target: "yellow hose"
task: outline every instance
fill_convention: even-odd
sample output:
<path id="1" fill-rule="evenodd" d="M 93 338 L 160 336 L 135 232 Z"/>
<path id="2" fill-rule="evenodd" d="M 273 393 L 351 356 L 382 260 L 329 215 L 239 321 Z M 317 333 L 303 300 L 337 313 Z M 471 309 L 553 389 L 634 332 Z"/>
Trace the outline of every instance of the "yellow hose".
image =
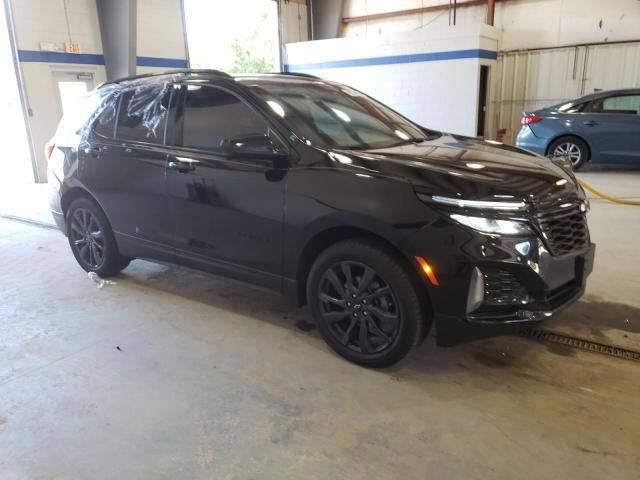
<path id="1" fill-rule="evenodd" d="M 629 205 L 636 205 L 636 206 L 640 205 L 640 201 L 630 200 L 625 199 L 608 195 L 596 189 L 584 181 L 578 178 L 578 182 L 587 190 L 591 192 L 597 196 L 609 201 L 620 204 Z"/>

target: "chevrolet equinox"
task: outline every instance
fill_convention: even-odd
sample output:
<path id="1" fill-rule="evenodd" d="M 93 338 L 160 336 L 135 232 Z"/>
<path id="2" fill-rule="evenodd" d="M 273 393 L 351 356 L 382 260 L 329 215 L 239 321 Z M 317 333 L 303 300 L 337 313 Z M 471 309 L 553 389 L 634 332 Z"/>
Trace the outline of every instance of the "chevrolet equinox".
<path id="1" fill-rule="evenodd" d="M 63 118 L 47 148 L 50 183 L 55 187 L 50 206 L 58 227 L 66 234 L 75 259 L 84 270 L 106 277 L 118 274 L 135 258 L 169 262 L 227 277 L 281 293 L 309 306 L 318 331 L 331 348 L 347 359 L 367 367 L 385 367 L 400 360 L 435 327 L 438 345 L 451 345 L 463 340 L 503 333 L 547 319 L 582 296 L 595 256 L 586 221 L 588 203 L 565 158 L 546 158 L 503 144 L 429 130 L 411 121 L 377 101 L 350 87 L 304 74 L 272 74 L 235 77 L 213 70 L 191 70 L 127 78 L 102 84 Z"/>

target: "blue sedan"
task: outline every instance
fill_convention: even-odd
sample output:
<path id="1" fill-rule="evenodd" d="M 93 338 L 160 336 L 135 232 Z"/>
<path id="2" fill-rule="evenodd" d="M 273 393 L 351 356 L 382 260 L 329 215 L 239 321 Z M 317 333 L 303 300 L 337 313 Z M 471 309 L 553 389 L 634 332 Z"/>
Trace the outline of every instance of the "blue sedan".
<path id="1" fill-rule="evenodd" d="M 561 155 L 569 158 L 575 170 L 589 161 L 594 163 L 614 165 L 640 165 L 640 89 L 602 91 L 561 104 L 531 112 L 523 112 L 522 127 L 516 139 L 517 146 L 542 155 Z"/>

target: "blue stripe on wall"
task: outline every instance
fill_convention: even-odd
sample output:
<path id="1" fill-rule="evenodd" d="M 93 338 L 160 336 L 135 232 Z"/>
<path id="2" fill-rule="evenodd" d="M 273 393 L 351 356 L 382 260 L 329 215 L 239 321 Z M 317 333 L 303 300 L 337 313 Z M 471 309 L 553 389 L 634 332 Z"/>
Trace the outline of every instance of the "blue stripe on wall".
<path id="1" fill-rule="evenodd" d="M 304 64 L 285 64 L 284 69 L 291 72 L 304 70 L 368 66 L 423 62 L 432 61 L 453 60 L 474 58 L 495 60 L 497 57 L 497 52 L 483 49 L 469 49 L 463 50 L 436 52 L 376 57 L 353 59 Z"/>
<path id="2" fill-rule="evenodd" d="M 62 63 L 85 64 L 100 65 L 104 65 L 104 56 L 100 54 L 73 54 L 62 52 L 39 51 L 25 50 L 19 50 L 18 55 L 20 62 Z"/>
<path id="3" fill-rule="evenodd" d="M 147 57 L 137 56 L 136 62 L 138 66 L 151 67 L 181 68 L 187 68 L 187 61 L 183 59 L 162 58 L 158 57 Z"/>
<path id="4" fill-rule="evenodd" d="M 36 51 L 30 50 L 18 50 L 19 62 L 59 63 L 79 64 L 100 65 L 104 65 L 104 56 L 101 54 L 72 54 L 64 52 Z M 136 66 L 170 68 L 187 68 L 187 61 L 183 59 L 178 59 L 154 57 L 148 57 L 138 56 L 136 59 Z"/>

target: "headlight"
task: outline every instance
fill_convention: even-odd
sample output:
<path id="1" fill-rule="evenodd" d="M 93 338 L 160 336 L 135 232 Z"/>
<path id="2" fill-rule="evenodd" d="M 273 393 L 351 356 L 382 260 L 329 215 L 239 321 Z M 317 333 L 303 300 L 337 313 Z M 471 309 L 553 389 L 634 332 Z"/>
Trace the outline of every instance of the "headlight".
<path id="1" fill-rule="evenodd" d="M 436 202 L 452 206 L 463 208 L 468 208 L 511 211 L 518 210 L 522 210 L 526 208 L 526 203 L 522 201 L 487 201 L 467 200 L 433 195 L 430 199 Z M 418 197 L 424 200 L 429 198 L 423 194 L 418 193 Z"/>
<path id="2" fill-rule="evenodd" d="M 507 220 L 479 217 L 469 216 L 457 214 L 451 214 L 450 217 L 454 220 L 466 226 L 478 231 L 491 234 L 514 235 L 523 235 L 532 233 L 531 229 L 526 224 L 522 222 Z"/>

